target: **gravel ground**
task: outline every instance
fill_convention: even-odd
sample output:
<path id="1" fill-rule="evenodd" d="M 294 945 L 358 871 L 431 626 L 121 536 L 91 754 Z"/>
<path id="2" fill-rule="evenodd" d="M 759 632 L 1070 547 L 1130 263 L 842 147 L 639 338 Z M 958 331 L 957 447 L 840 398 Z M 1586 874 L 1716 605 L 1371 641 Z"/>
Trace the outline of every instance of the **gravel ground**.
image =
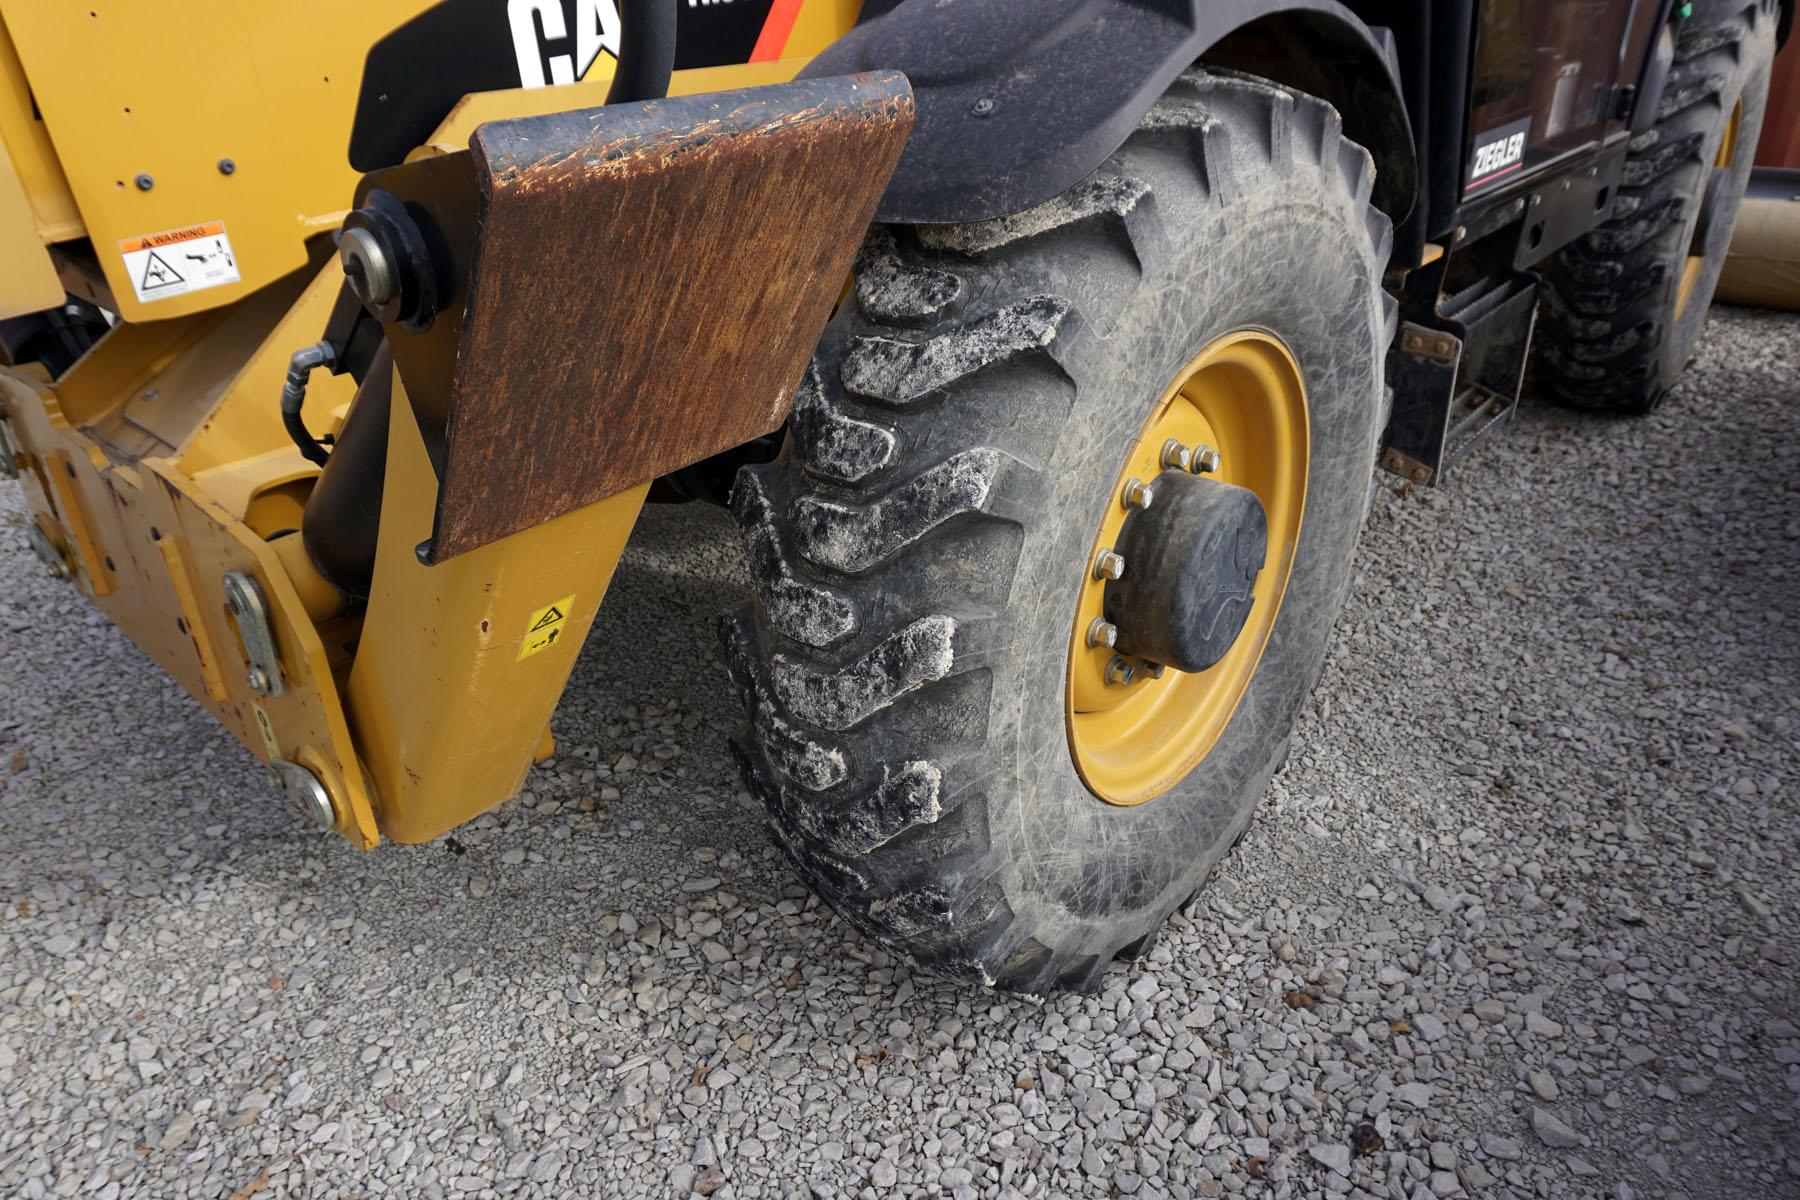
<path id="1" fill-rule="evenodd" d="M 1800 568 L 1800 319 L 1721 310 L 1691 378 L 1657 417 L 1637 423 L 1580 418 L 1532 404 L 1442 492 L 1382 492 L 1331 663 L 1257 822 L 1212 889 L 1135 970 L 1115 969 L 1101 995 L 1026 1002 L 932 982 L 861 941 L 796 885 L 768 845 L 721 743 L 737 714 L 715 651 L 711 620 L 742 588 L 736 543 L 720 513 L 695 506 L 647 514 L 554 726 L 562 746 L 518 799 L 434 845 L 366 853 L 309 833 L 267 791 L 253 761 L 138 652 L 19 547 L 20 495 L 0 491 L 0 869 L 0 1193 L 9 1196 L 798 1196 L 980 1195 L 1771 1196 L 1800 1194 L 1800 1032 L 1796 1028 L 1796 578 Z"/>

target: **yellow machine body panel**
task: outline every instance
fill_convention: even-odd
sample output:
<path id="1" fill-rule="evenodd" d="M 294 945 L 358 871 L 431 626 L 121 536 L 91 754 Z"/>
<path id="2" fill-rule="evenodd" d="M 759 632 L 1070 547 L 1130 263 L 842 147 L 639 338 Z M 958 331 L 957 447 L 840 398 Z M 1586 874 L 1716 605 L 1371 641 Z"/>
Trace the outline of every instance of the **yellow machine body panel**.
<path id="1" fill-rule="evenodd" d="M 54 264 L 39 235 L 28 193 L 12 160 L 0 154 L 0 261 L 6 273 L 6 282 L 0 289 L 0 319 L 56 307 L 64 301 L 64 288 Z"/>
<path id="2" fill-rule="evenodd" d="M 43 123 L 38 117 L 15 50 L 4 23 L 0 21 L 0 320 L 62 304 L 64 289 L 46 246 L 52 242 L 81 235 L 82 223 Z"/>
<path id="3" fill-rule="evenodd" d="M 359 177 L 348 152 L 370 45 L 432 7 L 430 0 L 189 0 L 177 6 L 152 0 L 87 0 L 79 4 L 0 0 L 0 133 L 13 169 L 0 165 L 0 317 L 41 309 L 50 290 L 43 247 L 86 236 L 103 289 L 70 288 L 130 322 L 170 319 L 232 303 L 306 264 L 308 239 L 338 226 Z M 854 23 L 861 0 L 774 0 L 745 72 L 728 65 L 678 71 L 671 95 L 784 80 Z M 530 56 L 524 41 L 536 36 L 554 59 L 560 31 L 590 9 L 600 25 L 617 29 L 614 0 L 492 0 L 496 18 L 510 21 L 521 59 Z M 508 93 L 553 95 L 509 114 L 597 105 L 603 98 L 615 60 L 602 49 L 580 79 L 564 86 L 509 88 Z M 23 228 L 9 175 L 15 175 L 33 220 Z"/>
<path id="4" fill-rule="evenodd" d="M 386 29 L 426 6 L 419 0 L 319 0 L 302 5 L 250 0 L 216 0 L 172 6 L 149 0 L 93 0 L 83 5 L 0 0 L 0 10 L 110 292 L 110 308 L 127 321 L 166 319 L 231 303 L 305 264 L 305 237 L 334 226 L 358 178 L 344 153 L 366 46 L 335 34 L 346 29 Z M 133 241 L 208 226 L 223 227 L 210 246 L 200 238 L 178 239 L 172 252 L 127 250 Z M 203 245 L 208 254 L 227 253 L 231 261 L 206 274 L 190 278 L 186 257 Z"/>

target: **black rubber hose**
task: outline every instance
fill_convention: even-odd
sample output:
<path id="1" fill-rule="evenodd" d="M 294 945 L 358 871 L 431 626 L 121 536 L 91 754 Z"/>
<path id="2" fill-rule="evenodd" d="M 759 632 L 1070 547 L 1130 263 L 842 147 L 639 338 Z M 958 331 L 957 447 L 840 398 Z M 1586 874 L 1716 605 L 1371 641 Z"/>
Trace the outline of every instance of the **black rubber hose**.
<path id="1" fill-rule="evenodd" d="M 335 361 L 335 354 L 329 342 L 321 341 L 296 351 L 291 358 L 280 401 L 283 425 L 303 457 L 314 463 L 323 466 L 329 457 L 329 452 L 307 429 L 302 416 L 302 408 L 311 371 L 320 367 L 331 368 Z"/>
<path id="2" fill-rule="evenodd" d="M 629 0 L 620 5 L 621 29 L 617 68 L 606 98 L 606 104 L 657 99 L 666 96 L 674 65 L 678 0 Z"/>

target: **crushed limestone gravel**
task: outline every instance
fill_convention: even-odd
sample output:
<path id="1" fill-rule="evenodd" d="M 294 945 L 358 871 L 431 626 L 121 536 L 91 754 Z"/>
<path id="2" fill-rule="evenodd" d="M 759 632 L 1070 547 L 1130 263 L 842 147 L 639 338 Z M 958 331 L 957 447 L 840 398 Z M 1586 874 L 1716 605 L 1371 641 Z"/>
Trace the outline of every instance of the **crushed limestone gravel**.
<path id="1" fill-rule="evenodd" d="M 1215 884 L 1136 967 L 1112 971 L 1101 994 L 1026 1001 L 933 982 L 862 941 L 798 887 L 767 842 L 721 742 L 739 712 L 717 659 L 712 620 L 745 586 L 724 515 L 696 506 L 647 512 L 553 726 L 561 746 L 514 801 L 430 846 L 360 852 L 311 832 L 266 790 L 259 767 L 141 654 L 22 548 L 23 505 L 15 486 L 0 491 L 0 1194 L 11 1197 L 947 1196 L 1772 1197 L 1800 1193 L 1795 683 L 1800 670 L 1800 318 L 1719 310 L 1694 370 L 1657 416 L 1635 423 L 1570 415 L 1531 402 L 1440 491 L 1381 491 L 1328 669 L 1254 826 Z"/>

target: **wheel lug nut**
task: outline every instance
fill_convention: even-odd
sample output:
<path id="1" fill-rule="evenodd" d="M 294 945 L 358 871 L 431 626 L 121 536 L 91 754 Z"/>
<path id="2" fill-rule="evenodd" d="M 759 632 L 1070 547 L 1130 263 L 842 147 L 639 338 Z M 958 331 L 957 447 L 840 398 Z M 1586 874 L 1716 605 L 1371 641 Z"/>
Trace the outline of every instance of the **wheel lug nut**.
<path id="1" fill-rule="evenodd" d="M 1108 661 L 1105 671 L 1105 682 L 1107 686 L 1128 686 L 1135 681 L 1136 667 L 1131 661 L 1121 656 L 1115 655 Z"/>
<path id="2" fill-rule="evenodd" d="M 1195 474 L 1203 474 L 1216 472 L 1219 468 L 1222 460 L 1218 451 L 1203 444 L 1194 448 L 1191 458 L 1190 471 Z"/>
<path id="3" fill-rule="evenodd" d="M 1162 447 L 1159 460 L 1161 468 L 1176 468 L 1186 471 L 1191 470 L 1192 450 L 1175 438 L 1168 438 Z"/>
<path id="4" fill-rule="evenodd" d="M 1086 635 L 1086 642 L 1089 648 L 1112 648 L 1116 643 L 1118 632 L 1117 627 L 1102 617 L 1096 617 L 1089 625 Z"/>
<path id="5" fill-rule="evenodd" d="M 1126 481 L 1121 498 L 1123 507 L 1145 509 L 1150 507 L 1154 494 L 1151 486 L 1134 475 Z"/>
<path id="6" fill-rule="evenodd" d="M 1123 557 L 1110 548 L 1101 549 L 1094 562 L 1093 577 L 1097 580 L 1119 580 L 1123 576 L 1126 564 Z"/>

